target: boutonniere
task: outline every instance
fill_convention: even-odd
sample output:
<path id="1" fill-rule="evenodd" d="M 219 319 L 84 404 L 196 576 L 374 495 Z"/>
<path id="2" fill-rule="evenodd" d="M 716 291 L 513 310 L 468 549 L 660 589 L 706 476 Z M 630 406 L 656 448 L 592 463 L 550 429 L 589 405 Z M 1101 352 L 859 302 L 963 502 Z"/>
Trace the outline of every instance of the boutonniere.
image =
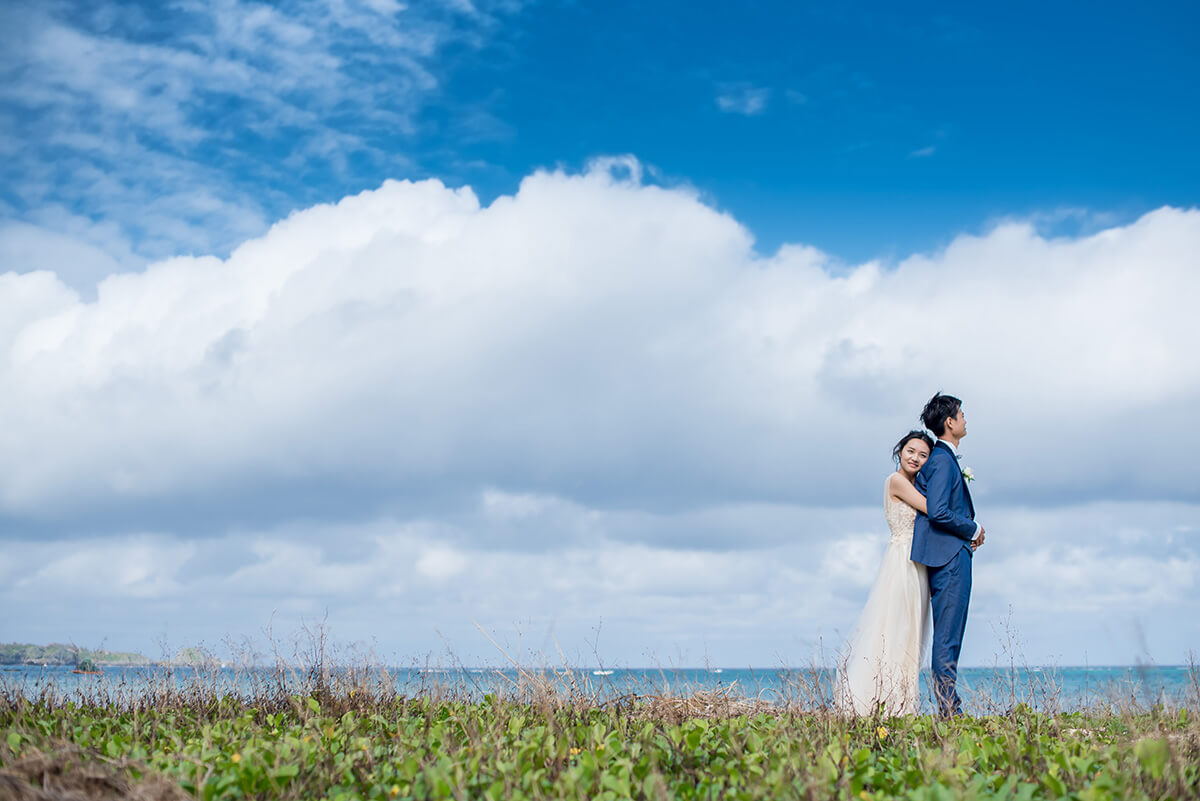
<path id="1" fill-rule="evenodd" d="M 972 469 L 966 465 L 961 468 L 964 480 L 968 483 L 975 481 L 975 476 Z"/>

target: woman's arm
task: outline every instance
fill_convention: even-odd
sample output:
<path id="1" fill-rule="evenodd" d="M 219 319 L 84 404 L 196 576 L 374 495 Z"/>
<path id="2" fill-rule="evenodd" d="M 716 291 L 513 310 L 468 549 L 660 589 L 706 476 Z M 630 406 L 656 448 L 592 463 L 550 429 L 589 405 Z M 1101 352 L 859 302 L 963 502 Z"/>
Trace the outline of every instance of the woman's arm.
<path id="1" fill-rule="evenodd" d="M 893 497 L 907 504 L 922 513 L 927 513 L 927 502 L 925 497 L 908 481 L 897 472 L 891 476 L 889 488 Z"/>

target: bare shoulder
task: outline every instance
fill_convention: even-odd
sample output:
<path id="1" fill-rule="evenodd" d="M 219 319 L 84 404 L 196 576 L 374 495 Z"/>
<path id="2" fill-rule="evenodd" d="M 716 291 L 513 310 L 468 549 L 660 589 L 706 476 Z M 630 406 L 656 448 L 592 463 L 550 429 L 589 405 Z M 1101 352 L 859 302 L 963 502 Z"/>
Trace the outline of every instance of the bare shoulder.
<path id="1" fill-rule="evenodd" d="M 899 471 L 895 471 L 887 477 L 887 487 L 890 492 L 895 493 L 901 485 L 897 482 L 902 482 L 906 481 Z"/>

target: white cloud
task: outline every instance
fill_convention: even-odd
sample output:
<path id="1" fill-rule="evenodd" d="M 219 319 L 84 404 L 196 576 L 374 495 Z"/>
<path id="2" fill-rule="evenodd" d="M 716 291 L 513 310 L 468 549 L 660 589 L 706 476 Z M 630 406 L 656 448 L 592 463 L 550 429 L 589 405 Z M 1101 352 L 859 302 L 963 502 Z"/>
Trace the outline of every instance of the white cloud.
<path id="1" fill-rule="evenodd" d="M 721 111 L 749 116 L 755 116 L 765 111 L 771 94 L 771 89 L 743 82 L 723 83 L 717 85 L 716 105 Z"/>
<path id="2" fill-rule="evenodd" d="M 282 486 L 333 481 L 375 486 L 380 498 L 415 480 L 471 493 L 483 486 L 599 499 L 762 500 L 855 504 L 887 469 L 887 443 L 913 423 L 923 399 L 938 387 L 964 396 L 972 429 L 965 448 L 980 478 L 979 498 L 1101 497 L 1119 485 L 1123 497 L 1193 499 L 1196 475 L 1185 455 L 1200 445 L 1186 417 L 1200 390 L 1189 302 L 1199 279 L 1191 258 L 1200 236 L 1200 213 L 1162 208 L 1129 225 L 1077 239 L 1042 240 L 1028 225 L 1007 224 L 983 236 L 960 236 L 942 253 L 912 257 L 889 269 L 871 262 L 835 277 L 820 252 L 790 245 L 766 260 L 755 256 L 746 230 L 689 194 L 614 179 L 600 170 L 579 176 L 542 172 L 525 180 L 519 194 L 482 209 L 469 189 L 449 190 L 437 182 L 399 183 L 294 215 L 225 259 L 178 258 L 102 281 L 95 302 L 85 302 L 43 273 L 4 277 L 5 308 L 0 414 L 12 422 L 0 460 L 0 504 L 11 514 L 41 518 L 92 509 L 229 489 L 249 481 Z M 1136 428 L 1142 420 L 1157 420 L 1172 436 L 1143 435 L 1117 455 L 1104 431 Z M 829 425 L 836 425 L 840 447 L 829 447 Z"/>
<path id="3" fill-rule="evenodd" d="M 11 599 L 35 604 L 38 598 L 73 599 L 94 597 L 156 599 L 177 594 L 180 588 L 180 570 L 196 551 L 194 543 L 168 541 L 150 534 L 99 541 L 76 541 L 65 547 L 22 547 L 19 542 L 13 550 L 24 563 L 14 577 L 7 593 Z"/>
<path id="4" fill-rule="evenodd" d="M 38 216 L 40 224 L 11 220 L 0 220 L 0 265 L 13 272 L 52 271 L 66 284 L 76 287 L 92 287 L 107 275 L 138 268 L 145 262 L 135 255 L 127 240 L 113 224 L 98 224 L 65 212 L 45 209 Z"/>
<path id="5" fill-rule="evenodd" d="M 825 549 L 822 565 L 823 574 L 856 589 L 869 587 L 876 575 L 883 555 L 878 535 L 869 534 L 852 534 L 829 542 Z"/>
<path id="6" fill-rule="evenodd" d="M 274 609 L 310 617 L 327 608 L 349 637 L 368 636 L 383 610 L 431 621 L 458 642 L 471 641 L 470 620 L 497 627 L 528 618 L 578 640 L 602 618 L 622 659 L 634 660 L 652 641 L 768 659 L 775 646 L 803 661 L 819 635 L 828 641 L 851 625 L 884 540 L 880 496 L 890 446 L 937 387 L 966 398 L 970 435 L 962 446 L 979 479 L 972 488 L 990 539 L 977 564 L 973 662 L 987 662 L 995 643 L 986 628 L 1010 607 L 1042 655 L 1057 647 L 1095 658 L 1101 623 L 1146 621 L 1153 647 L 1177 660 L 1190 631 L 1161 633 L 1155 620 L 1196 618 L 1197 430 L 1190 422 L 1200 394 L 1193 309 L 1200 212 L 1167 208 L 1087 236 L 1042 238 L 1033 225 L 1008 221 L 982 235 L 961 235 L 942 252 L 842 269 L 814 248 L 790 245 L 763 259 L 743 226 L 684 191 L 642 185 L 636 163 L 610 161 L 583 175 L 539 172 L 485 209 L 469 189 L 401 182 L 292 215 L 226 258 L 177 258 L 105 278 L 89 300 L 46 271 L 0 274 L 0 510 L 9 542 L 0 571 L 109 600 L 96 608 L 156 625 L 121 597 L 160 598 L 154 613 L 205 630 L 186 606 L 195 598 L 230 597 L 212 625 L 261 624 Z M 28 624 L 71 620 L 57 606 L 37 612 Z M 427 644 L 414 621 L 393 636 Z M 171 536 L 131 541 L 128 531 L 171 530 Z M 85 566 L 100 559 L 110 566 L 87 580 Z M 1043 599 L 1062 614 L 1048 622 Z"/>
<path id="7" fill-rule="evenodd" d="M 367 176 L 401 173 L 413 167 L 396 135 L 413 138 L 422 111 L 441 91 L 436 58 L 451 43 L 481 44 L 483 30 L 495 26 L 490 4 L 467 10 L 427 4 L 407 5 L 386 0 L 303 0 L 280 7 L 244 0 L 177 3 L 154 9 L 154 19 L 129 4 L 40 4 L 19 1 L 0 10 L 0 132 L 0 152 L 7 154 L 0 174 L 14 202 L 5 215 L 49 228 L 48 237 L 72 235 L 69 227 L 45 226 L 45 210 L 61 206 L 113 229 L 135 244 L 139 261 L 186 253 L 226 252 L 239 242 L 263 232 L 269 220 L 341 186 L 361 185 Z M 79 288 L 90 292 L 101 266 L 62 274 Z M 25 253 L 7 254 L 0 234 L 0 269 L 24 269 Z M 28 255 L 39 261 L 68 256 L 52 238 L 43 250 Z"/>
<path id="8" fill-rule="evenodd" d="M 416 563 L 416 570 L 424 576 L 435 581 L 444 581 L 460 574 L 466 569 L 467 565 L 466 559 L 459 552 L 452 548 L 441 546 L 435 546 L 422 551 Z"/>
<path id="9" fill-rule="evenodd" d="M 482 505 L 487 516 L 502 520 L 527 518 L 544 513 L 549 508 L 556 504 L 557 499 L 532 493 L 510 493 L 494 490 L 487 490 L 483 492 Z"/>
<path id="10" fill-rule="evenodd" d="M 0 604 L 32 610 L 10 626 L 13 637 L 115 638 L 128 626 L 138 648 L 167 620 L 176 637 L 188 642 L 257 636 L 269 620 L 281 634 L 327 614 L 337 638 L 375 641 L 386 658 L 401 662 L 449 647 L 473 664 L 496 656 L 473 625 L 507 637 L 517 630 L 550 633 L 529 646 L 551 655 L 557 642 L 573 657 L 594 662 L 590 646 L 602 626 L 600 657 L 607 662 L 700 664 L 706 656 L 725 666 L 803 665 L 816 655 L 833 653 L 855 622 L 888 537 L 880 508 L 840 510 L 833 515 L 797 506 L 784 508 L 789 525 L 781 525 L 778 510 L 722 506 L 708 511 L 735 531 L 778 530 L 772 542 L 744 548 L 716 548 L 704 541 L 674 545 L 632 540 L 629 514 L 544 498 L 561 509 L 562 521 L 589 528 L 590 537 L 536 549 L 518 546 L 546 521 L 533 516 L 522 521 L 524 532 L 492 517 L 483 505 L 438 523 L 382 518 L 358 524 L 287 523 L 261 532 L 243 530 L 197 541 L 162 535 L 46 542 L 9 541 L 0 560 Z M 1166 542 L 1162 533 L 1200 514 L 1197 505 L 1099 504 L 1044 511 L 1005 507 L 990 508 L 993 534 L 975 559 L 975 579 L 965 661 L 978 666 L 1006 656 L 1007 632 L 1015 633 L 1021 657 L 1037 663 L 1130 662 L 1142 656 L 1178 663 L 1197 636 L 1199 544 L 1193 537 Z M 1121 523 L 1137 519 L 1157 542 L 1131 552 L 1120 537 Z M 656 524 L 666 530 L 696 527 L 694 512 L 662 514 Z M 1144 654 L 1135 634 L 1140 626 L 1153 651 Z"/>

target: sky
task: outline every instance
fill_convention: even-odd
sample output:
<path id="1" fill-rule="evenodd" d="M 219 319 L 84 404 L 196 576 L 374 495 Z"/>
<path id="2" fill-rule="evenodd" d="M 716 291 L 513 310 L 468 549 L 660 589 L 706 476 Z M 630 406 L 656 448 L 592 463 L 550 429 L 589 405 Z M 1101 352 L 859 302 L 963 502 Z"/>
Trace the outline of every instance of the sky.
<path id="1" fill-rule="evenodd" d="M 1187 41 L 1200 13 L 1189 3 L 1096 8 L 1085 17 L 1066 5 L 895 8 L 889 5 L 307 0 L 299 2 L 7 3 L 0 6 L 0 607 L 0 641 L 67 642 L 157 655 L 200 643 L 218 651 L 325 621 L 335 641 L 397 664 L 441 658 L 486 665 L 513 655 L 560 654 L 575 664 L 773 666 L 828 661 L 852 628 L 888 539 L 881 498 L 892 446 L 937 389 L 964 398 L 976 507 L 989 539 L 977 556 L 965 665 L 1183 663 L 1200 644 L 1199 334 L 1192 307 L 1200 292 L 1200 58 Z"/>

